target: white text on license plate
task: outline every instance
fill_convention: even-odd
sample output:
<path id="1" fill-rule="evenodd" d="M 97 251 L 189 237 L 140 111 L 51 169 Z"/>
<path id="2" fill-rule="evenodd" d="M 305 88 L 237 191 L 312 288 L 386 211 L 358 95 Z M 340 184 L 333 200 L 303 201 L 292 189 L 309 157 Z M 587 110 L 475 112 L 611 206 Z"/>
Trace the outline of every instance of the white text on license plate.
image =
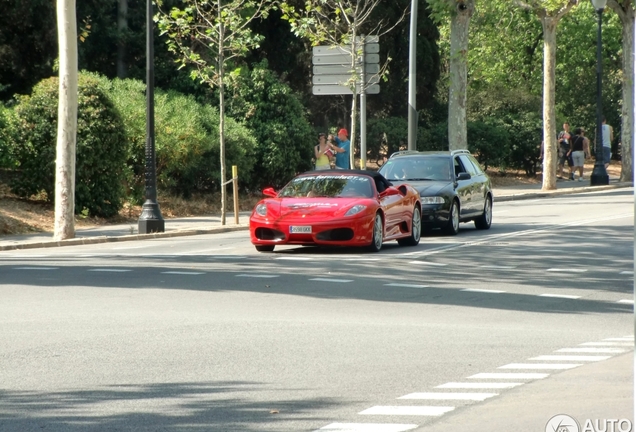
<path id="1" fill-rule="evenodd" d="M 290 226 L 289 229 L 290 230 L 289 232 L 293 234 L 294 233 L 312 233 L 312 227 L 310 226 Z"/>

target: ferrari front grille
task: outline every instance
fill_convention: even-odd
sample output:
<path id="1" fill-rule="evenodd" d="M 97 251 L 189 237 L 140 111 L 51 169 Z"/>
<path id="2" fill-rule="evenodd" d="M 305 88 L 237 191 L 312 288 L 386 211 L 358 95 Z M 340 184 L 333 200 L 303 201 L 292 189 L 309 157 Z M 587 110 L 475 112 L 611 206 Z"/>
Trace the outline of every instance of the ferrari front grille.
<path id="1" fill-rule="evenodd" d="M 262 240 L 284 240 L 285 236 L 283 232 L 276 230 L 268 228 L 257 228 L 255 231 L 255 235 L 257 239 Z"/>
<path id="2" fill-rule="evenodd" d="M 317 234 L 316 237 L 318 240 L 325 241 L 345 241 L 352 240 L 354 236 L 354 231 L 349 228 L 338 228 L 336 229 L 323 231 Z"/>

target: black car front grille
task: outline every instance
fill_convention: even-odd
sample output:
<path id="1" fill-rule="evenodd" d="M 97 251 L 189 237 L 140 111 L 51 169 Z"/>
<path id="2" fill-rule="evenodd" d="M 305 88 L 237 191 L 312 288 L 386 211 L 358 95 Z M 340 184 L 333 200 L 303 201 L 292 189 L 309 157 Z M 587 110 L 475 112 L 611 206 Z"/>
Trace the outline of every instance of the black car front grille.
<path id="1" fill-rule="evenodd" d="M 318 240 L 325 241 L 345 241 L 352 240 L 354 236 L 354 231 L 349 228 L 338 228 L 336 229 L 323 231 L 317 234 L 316 237 Z"/>
<path id="2" fill-rule="evenodd" d="M 283 232 L 276 230 L 268 228 L 257 228 L 255 231 L 255 235 L 257 239 L 262 240 L 284 240 L 285 236 Z"/>

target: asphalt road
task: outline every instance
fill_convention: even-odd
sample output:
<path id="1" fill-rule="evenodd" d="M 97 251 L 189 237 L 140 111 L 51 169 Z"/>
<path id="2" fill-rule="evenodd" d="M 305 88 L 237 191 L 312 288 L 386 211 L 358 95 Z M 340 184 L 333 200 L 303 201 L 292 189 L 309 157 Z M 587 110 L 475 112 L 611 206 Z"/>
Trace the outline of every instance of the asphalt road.
<path id="1" fill-rule="evenodd" d="M 591 393 L 606 380 L 592 378 L 624 369 L 625 356 L 633 351 L 634 189 L 621 190 L 497 204 L 490 231 L 478 231 L 466 223 L 455 238 L 432 234 L 410 249 L 389 243 L 377 255 L 354 249 L 323 249 L 307 247 L 278 247 L 274 253 L 256 253 L 245 232 L 68 247 L 0 252 L 0 431 L 304 431 L 397 432 L 405 430 L 441 430 L 446 421 L 453 424 L 452 430 L 499 430 L 477 423 L 497 406 L 519 416 L 559 383 L 582 386 Z M 618 418 L 632 418 L 632 412 L 613 402 Z M 558 412 L 536 405 L 546 422 Z M 594 396 L 599 403 L 610 400 L 608 393 Z M 616 386 L 631 391 L 631 381 Z"/>

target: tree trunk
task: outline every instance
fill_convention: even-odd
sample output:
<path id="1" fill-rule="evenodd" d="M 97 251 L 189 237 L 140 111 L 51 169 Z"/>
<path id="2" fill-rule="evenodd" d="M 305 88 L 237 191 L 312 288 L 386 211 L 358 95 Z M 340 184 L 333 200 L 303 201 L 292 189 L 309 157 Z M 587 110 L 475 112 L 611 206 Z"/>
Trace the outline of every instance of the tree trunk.
<path id="1" fill-rule="evenodd" d="M 219 23 L 218 70 L 219 77 L 218 81 L 219 85 L 219 114 L 220 120 L 219 127 L 220 149 L 221 186 L 221 225 L 226 225 L 226 220 L 227 199 L 226 192 L 226 170 L 225 153 L 224 130 L 224 43 L 225 34 L 222 20 L 222 4 L 220 0 L 217 3 Z"/>
<path id="2" fill-rule="evenodd" d="M 474 0 L 453 1 L 456 13 L 451 17 L 450 76 L 449 103 L 448 114 L 448 128 L 449 150 L 467 149 L 467 123 L 466 116 L 467 84 L 467 60 L 470 19 L 474 11 Z"/>
<path id="3" fill-rule="evenodd" d="M 59 57 L 59 93 L 56 164 L 55 209 L 54 237 L 57 241 L 75 237 L 74 219 L 75 167 L 78 94 L 78 64 L 77 41 L 76 8 L 75 0 L 57 0 L 57 14 Z"/>
<path id="4" fill-rule="evenodd" d="M 542 190 L 552 190 L 556 189 L 557 146 L 556 137 L 555 93 L 556 38 L 556 30 L 558 18 L 547 16 L 542 16 L 541 20 L 543 28 L 544 40 L 544 74 L 543 97 L 543 123 L 544 127 L 543 134 L 544 149 Z"/>
<path id="5" fill-rule="evenodd" d="M 620 3 L 614 0 L 607 3 L 620 17 L 622 24 L 622 49 L 623 53 L 622 94 L 622 115 L 621 138 L 621 155 L 622 165 L 620 181 L 630 182 L 634 180 L 633 159 L 633 146 L 632 141 L 634 136 L 633 132 L 634 122 L 634 51 L 635 11 L 631 0 L 624 0 Z"/>
<path id="6" fill-rule="evenodd" d="M 118 30 L 117 64 L 117 77 L 122 79 L 127 77 L 126 49 L 125 38 L 128 27 L 128 0 L 119 0 L 118 5 L 118 14 L 117 18 Z"/>

